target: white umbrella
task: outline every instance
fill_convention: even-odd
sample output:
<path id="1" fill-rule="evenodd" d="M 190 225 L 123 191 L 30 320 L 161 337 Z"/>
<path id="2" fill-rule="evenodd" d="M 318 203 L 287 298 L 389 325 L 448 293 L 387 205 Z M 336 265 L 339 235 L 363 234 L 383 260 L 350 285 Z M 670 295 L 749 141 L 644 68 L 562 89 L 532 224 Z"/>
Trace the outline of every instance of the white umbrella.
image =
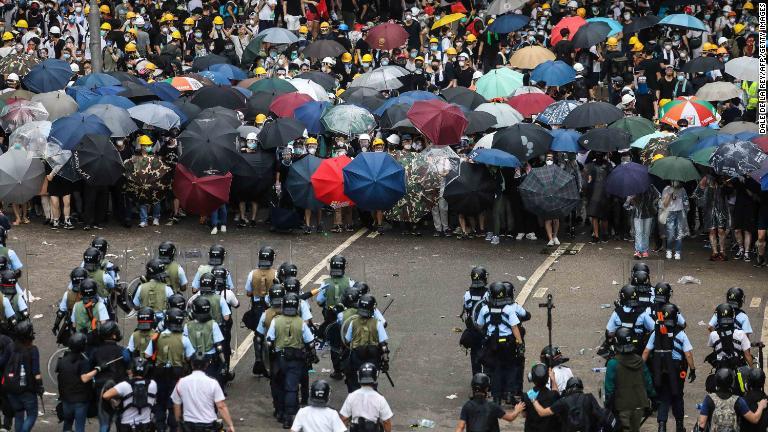
<path id="1" fill-rule="evenodd" d="M 77 112 L 78 108 L 78 104 L 73 98 L 66 94 L 64 90 L 57 90 L 55 91 L 38 94 L 32 96 L 31 100 L 42 104 L 49 113 L 48 120 L 53 121 L 57 119 Z"/>
<path id="2" fill-rule="evenodd" d="M 512 97 L 523 94 L 538 93 L 543 94 L 544 92 L 541 88 L 533 86 L 523 86 L 514 90 L 510 93 L 510 97 Z"/>
<path id="3" fill-rule="evenodd" d="M 486 112 L 496 117 L 497 121 L 495 128 L 501 128 L 511 126 L 521 122 L 524 118 L 523 115 L 506 103 L 492 103 L 484 103 L 478 106 L 474 111 L 479 111 Z"/>
<path id="4" fill-rule="evenodd" d="M 349 84 L 348 88 L 357 87 L 369 87 L 380 91 L 398 89 L 404 85 L 399 79 L 410 74 L 408 70 L 402 67 L 393 65 L 389 65 L 374 69 L 374 70 L 364 73 L 355 79 Z"/>
<path id="5" fill-rule="evenodd" d="M 24 203 L 39 193 L 42 185 L 45 172 L 44 166 L 41 160 L 32 157 L 28 151 L 19 147 L 17 148 L 10 148 L 9 151 L 0 156 L 0 200 L 12 203 Z"/>
<path id="6" fill-rule="evenodd" d="M 489 7 L 485 12 L 487 16 L 494 15 L 501 15 L 507 13 L 509 13 L 521 8 L 527 2 L 523 0 L 494 0 Z"/>
<path id="7" fill-rule="evenodd" d="M 485 135 L 481 138 L 475 143 L 473 148 L 477 149 L 478 148 L 485 148 L 489 149 L 492 148 L 493 141 L 496 131 L 493 132 Z"/>
<path id="8" fill-rule="evenodd" d="M 325 89 L 320 85 L 311 80 L 299 78 L 285 80 L 293 85 L 297 90 L 300 93 L 308 95 L 316 101 L 325 102 L 331 102 Z"/>
<path id="9" fill-rule="evenodd" d="M 292 32 L 284 28 L 277 27 L 273 27 L 262 31 L 258 33 L 256 37 L 262 37 L 262 42 L 266 42 L 272 44 L 290 44 L 298 42 L 298 37 Z"/>
<path id="10" fill-rule="evenodd" d="M 708 83 L 701 87 L 696 93 L 697 98 L 707 101 L 723 101 L 741 97 L 744 91 L 739 87 L 732 83 L 723 81 L 718 81 L 716 82 Z"/>
<path id="11" fill-rule="evenodd" d="M 759 58 L 743 56 L 728 61 L 725 65 L 725 72 L 737 79 L 748 81 L 759 81 L 759 75 L 760 65 Z"/>
<path id="12" fill-rule="evenodd" d="M 9 137 L 9 148 L 13 148 L 17 145 L 29 151 L 32 157 L 42 157 L 50 133 L 52 122 L 44 120 L 42 121 L 35 121 L 27 123 L 17 128 Z"/>
<path id="13" fill-rule="evenodd" d="M 170 130 L 171 128 L 180 126 L 180 118 L 174 111 L 164 106 L 155 104 L 141 104 L 128 109 L 131 118 L 164 130 Z"/>

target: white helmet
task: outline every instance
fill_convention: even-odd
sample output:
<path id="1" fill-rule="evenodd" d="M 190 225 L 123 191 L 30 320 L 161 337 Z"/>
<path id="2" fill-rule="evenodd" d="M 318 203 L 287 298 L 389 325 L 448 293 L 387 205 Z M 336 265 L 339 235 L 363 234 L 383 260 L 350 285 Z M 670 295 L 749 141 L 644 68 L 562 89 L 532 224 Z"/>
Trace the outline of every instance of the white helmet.
<path id="1" fill-rule="evenodd" d="M 19 81 L 19 76 L 15 73 L 10 73 L 7 77 L 6 81 Z"/>
<path id="2" fill-rule="evenodd" d="M 480 71 L 475 71 L 473 74 L 472 79 L 478 79 L 482 77 L 483 75 L 484 74 Z"/>
<path id="3" fill-rule="evenodd" d="M 257 140 L 257 135 L 255 132 L 251 132 L 247 134 L 246 139 L 247 140 Z"/>
<path id="4" fill-rule="evenodd" d="M 73 63 L 69 65 L 72 72 L 76 73 L 80 72 L 80 69 L 78 64 L 77 63 Z"/>
<path id="5" fill-rule="evenodd" d="M 54 34 L 61 34 L 61 31 L 59 27 L 57 26 L 53 26 L 49 29 L 49 33 Z"/>
<path id="6" fill-rule="evenodd" d="M 395 134 L 390 134 L 386 139 L 387 142 L 393 145 L 399 145 L 401 140 L 400 139 L 399 135 Z"/>
<path id="7" fill-rule="evenodd" d="M 361 140 L 366 140 L 370 141 L 371 139 L 370 135 L 366 133 L 362 133 L 364 134 L 360 134 L 358 138 L 359 142 Z"/>
<path id="8" fill-rule="evenodd" d="M 627 105 L 630 104 L 635 101 L 635 97 L 631 94 L 626 94 L 622 96 L 621 102 L 623 105 Z"/>
<path id="9" fill-rule="evenodd" d="M 325 57 L 322 61 L 323 64 L 328 64 L 332 66 L 334 66 L 336 65 L 336 61 L 334 58 L 330 57 Z"/>
<path id="10" fill-rule="evenodd" d="M 572 0 L 568 2 L 567 5 L 568 8 L 578 8 L 579 6 L 577 1 L 573 0 Z"/>
<path id="11" fill-rule="evenodd" d="M 578 62 L 573 65 L 573 69 L 578 73 L 582 72 L 584 71 L 584 67 L 580 62 L 579 64 Z"/>
<path id="12" fill-rule="evenodd" d="M 138 15 L 137 15 L 134 21 L 134 24 L 138 26 L 143 26 L 145 23 L 145 21 L 142 16 Z"/>

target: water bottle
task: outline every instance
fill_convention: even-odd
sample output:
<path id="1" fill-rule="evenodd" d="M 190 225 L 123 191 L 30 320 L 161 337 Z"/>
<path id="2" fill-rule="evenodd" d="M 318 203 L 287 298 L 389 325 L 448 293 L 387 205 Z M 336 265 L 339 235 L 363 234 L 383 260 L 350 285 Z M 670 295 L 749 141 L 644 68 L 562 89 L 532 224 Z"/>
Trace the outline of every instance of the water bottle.
<path id="1" fill-rule="evenodd" d="M 434 428 L 435 426 L 435 422 L 431 420 L 427 419 L 421 419 L 418 424 L 419 427 L 424 428 Z"/>
<path id="2" fill-rule="evenodd" d="M 23 365 L 21 365 L 20 374 L 20 386 L 22 387 L 26 387 L 27 383 L 26 377 L 26 373 L 25 366 Z"/>
<path id="3" fill-rule="evenodd" d="M 596 373 L 602 373 L 606 372 L 606 367 L 595 367 L 597 368 L 592 368 L 592 371 Z"/>

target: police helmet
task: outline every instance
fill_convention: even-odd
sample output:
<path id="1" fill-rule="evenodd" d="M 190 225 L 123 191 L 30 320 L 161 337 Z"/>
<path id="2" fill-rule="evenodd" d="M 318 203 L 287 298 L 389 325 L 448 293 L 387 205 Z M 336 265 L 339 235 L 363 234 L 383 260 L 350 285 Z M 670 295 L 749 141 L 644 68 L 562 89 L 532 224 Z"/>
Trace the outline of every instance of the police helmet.
<path id="1" fill-rule="evenodd" d="M 491 381 L 490 383 L 490 378 L 487 374 L 483 373 L 477 373 L 472 376 L 471 384 L 472 394 L 487 394 L 490 389 Z"/>
<path id="2" fill-rule="evenodd" d="M 650 269 L 648 265 L 643 262 L 639 262 L 634 264 L 631 271 L 632 275 L 639 271 L 643 271 L 650 275 Z"/>
<path id="3" fill-rule="evenodd" d="M 216 291 L 221 292 L 227 288 L 227 282 L 229 274 L 228 270 L 221 266 L 216 266 L 210 271 L 214 278 L 214 282 L 213 286 Z"/>
<path id="4" fill-rule="evenodd" d="M 210 302 L 206 297 L 199 296 L 193 300 L 192 305 L 192 314 L 193 318 L 199 322 L 206 322 L 211 320 L 211 306 Z"/>
<path id="5" fill-rule="evenodd" d="M 299 294 L 301 289 L 301 283 L 297 278 L 293 277 L 287 277 L 283 282 L 283 286 L 286 293 L 290 293 Z"/>
<path id="6" fill-rule="evenodd" d="M 297 316 L 299 307 L 299 298 L 296 294 L 292 293 L 285 293 L 282 303 L 282 314 L 288 316 Z"/>
<path id="7" fill-rule="evenodd" d="M 536 386 L 541 387 L 546 385 L 549 378 L 549 369 L 545 363 L 539 363 L 534 365 L 528 375 L 528 380 Z"/>
<path id="8" fill-rule="evenodd" d="M 330 395 L 331 388 L 329 384 L 324 380 L 318 380 L 313 382 L 310 388 L 309 393 L 309 397 L 308 401 L 310 406 L 319 407 L 326 407 L 328 403 Z"/>
<path id="9" fill-rule="evenodd" d="M 734 370 L 727 368 L 719 368 L 715 373 L 715 389 L 724 392 L 730 392 L 733 386 L 735 375 Z"/>
<path id="10" fill-rule="evenodd" d="M 635 336 L 633 330 L 625 327 L 621 327 L 616 330 L 615 336 L 616 340 L 615 347 L 616 351 L 620 353 L 633 353 L 636 349 L 635 344 Z"/>
<path id="11" fill-rule="evenodd" d="M 505 294 L 509 300 L 509 303 L 512 303 L 514 300 L 514 285 L 509 281 L 503 281 L 501 282 L 505 289 Z"/>
<path id="12" fill-rule="evenodd" d="M 260 248 L 258 255 L 258 268 L 262 269 L 266 269 L 270 268 L 273 264 L 275 256 L 275 252 L 273 248 L 268 246 L 265 246 Z"/>
<path id="13" fill-rule="evenodd" d="M 361 296 L 358 302 L 357 309 L 358 307 L 358 315 L 362 318 L 370 318 L 374 315 L 374 311 L 376 306 L 376 300 L 373 295 L 366 294 Z"/>
<path id="14" fill-rule="evenodd" d="M 498 307 L 503 306 L 508 304 L 509 299 L 506 294 L 506 288 L 502 282 L 492 282 L 489 287 L 489 301 L 491 305 Z"/>
<path id="15" fill-rule="evenodd" d="M 715 311 L 717 322 L 718 328 L 729 329 L 733 329 L 735 325 L 735 312 L 734 308 L 731 304 L 727 303 L 722 304 L 718 305 Z"/>
<path id="16" fill-rule="evenodd" d="M 200 284 L 200 291 L 203 293 L 213 293 L 215 284 L 215 278 L 213 274 L 208 272 L 200 276 L 199 282 Z"/>
<path id="17" fill-rule="evenodd" d="M 733 287 L 728 289 L 726 299 L 729 304 L 736 308 L 740 308 L 743 306 L 744 298 L 744 292 L 742 288 L 737 287 Z"/>
<path id="18" fill-rule="evenodd" d="M 154 325 L 155 315 L 154 310 L 150 307 L 146 306 L 139 309 L 137 313 L 137 330 L 148 330 L 152 329 Z"/>
<path id="19" fill-rule="evenodd" d="M 178 293 L 175 293 L 169 297 L 167 301 L 168 309 L 175 308 L 182 310 L 182 311 L 186 309 L 186 300 L 184 296 Z"/>
<path id="20" fill-rule="evenodd" d="M 158 257 L 160 261 L 167 265 L 171 263 L 175 257 L 176 253 L 176 248 L 175 244 L 169 241 L 163 241 L 158 248 Z"/>
<path id="21" fill-rule="evenodd" d="M 471 283 L 470 287 L 474 288 L 481 287 L 485 286 L 487 284 L 488 276 L 488 272 L 484 267 L 480 266 L 476 266 L 472 268 L 470 273 Z"/>
<path id="22" fill-rule="evenodd" d="M 8 257 L 4 256 L 0 256 L 0 272 L 9 268 L 9 262 Z"/>
<path id="23" fill-rule="evenodd" d="M 639 303 L 638 295 L 635 286 L 627 284 L 623 286 L 620 290 L 619 295 L 619 302 L 622 306 L 633 307 L 638 307 Z"/>
<path id="24" fill-rule="evenodd" d="M 362 295 L 367 294 L 370 292 L 370 288 L 368 284 L 364 282 L 357 281 L 353 286 L 359 290 L 361 296 Z"/>
<path id="25" fill-rule="evenodd" d="M 137 376 L 141 377 L 145 376 L 148 368 L 148 364 L 147 360 L 140 356 L 133 358 L 131 366 L 131 370 L 133 374 L 133 376 Z"/>
<path id="26" fill-rule="evenodd" d="M 640 270 L 633 272 L 631 284 L 635 286 L 646 286 L 650 284 L 650 280 L 649 275 L 646 271 Z"/>
<path id="27" fill-rule="evenodd" d="M 279 267 L 277 274 L 278 280 L 284 281 L 288 277 L 297 277 L 298 273 L 298 269 L 296 265 L 292 263 L 288 262 L 283 262 Z"/>
<path id="28" fill-rule="evenodd" d="M 654 288 L 654 301 L 657 303 L 666 303 L 670 301 L 672 296 L 673 290 L 670 284 L 666 282 L 658 282 Z"/>
<path id="29" fill-rule="evenodd" d="M 583 383 L 581 379 L 577 377 L 572 377 L 567 380 L 565 391 L 564 389 L 564 395 L 568 395 L 578 393 L 582 393 L 584 388 Z"/>
<path id="30" fill-rule="evenodd" d="M 178 308 L 170 308 L 166 314 L 165 323 L 165 327 L 172 332 L 182 332 L 184 323 L 185 316 L 183 311 Z"/>
<path id="31" fill-rule="evenodd" d="M 71 271 L 70 276 L 70 280 L 72 284 L 72 290 L 75 292 L 79 292 L 79 288 L 81 283 L 84 279 L 88 277 L 88 272 L 84 268 L 80 267 L 76 267 Z"/>
<path id="32" fill-rule="evenodd" d="M 7 232 L 5 228 L 1 226 L 0 227 L 0 245 L 5 246 L 6 244 L 7 236 Z"/>
<path id="33" fill-rule="evenodd" d="M 146 277 L 149 279 L 153 279 L 159 281 L 164 281 L 167 276 L 165 272 L 165 264 L 156 258 L 152 258 L 147 262 L 145 266 L 146 272 Z"/>
<path id="34" fill-rule="evenodd" d="M 88 247 L 84 253 L 83 258 L 84 264 L 84 268 L 89 271 L 96 271 L 100 267 L 101 253 L 99 250 L 94 247 Z"/>
<path id="35" fill-rule="evenodd" d="M 108 248 L 108 244 L 107 240 L 102 237 L 99 236 L 94 238 L 91 243 L 91 247 L 93 247 L 97 249 L 101 252 L 102 256 L 102 258 L 107 254 Z"/>
<path id="36" fill-rule="evenodd" d="M 224 247 L 220 245 L 212 245 L 209 250 L 209 265 L 215 266 L 218 265 L 222 265 L 224 261 L 226 255 L 226 251 Z"/>
<path id="37" fill-rule="evenodd" d="M 16 273 L 12 270 L 3 270 L 0 274 L 0 291 L 6 296 L 12 296 L 16 294 L 16 288 L 17 280 Z"/>
<path id="38" fill-rule="evenodd" d="M 84 352 L 87 344 L 87 337 L 84 333 L 78 332 L 73 332 L 70 336 L 67 342 L 67 346 L 69 350 L 76 353 L 80 353 Z"/>
<path id="39" fill-rule="evenodd" d="M 89 278 L 85 278 L 87 279 L 82 280 L 79 287 L 80 289 L 80 293 L 84 302 L 95 300 L 97 296 L 98 290 L 98 286 L 96 282 Z"/>
<path id="40" fill-rule="evenodd" d="M 378 376 L 378 370 L 376 366 L 372 363 L 367 362 L 361 365 L 358 371 L 358 382 L 361 384 L 371 385 L 376 384 Z"/>
<path id="41" fill-rule="evenodd" d="M 346 288 L 342 295 L 342 304 L 347 308 L 351 308 L 356 306 L 361 296 L 360 290 L 353 286 Z"/>
<path id="42" fill-rule="evenodd" d="M 269 301 L 271 306 L 281 306 L 283 299 L 285 295 L 285 291 L 282 284 L 275 283 L 270 287 L 269 292 Z"/>
<path id="43" fill-rule="evenodd" d="M 766 377 L 764 371 L 760 368 L 751 368 L 747 376 L 747 388 L 751 390 L 762 390 L 765 384 Z"/>
<path id="44" fill-rule="evenodd" d="M 14 335 L 17 339 L 29 341 L 34 340 L 35 336 L 33 325 L 30 320 L 25 320 L 16 324 L 14 328 Z"/>
<path id="45" fill-rule="evenodd" d="M 334 255 L 330 260 L 330 265 L 329 263 L 330 271 L 330 277 L 340 277 L 344 275 L 346 266 L 346 260 L 344 256 L 338 255 Z"/>
<path id="46" fill-rule="evenodd" d="M 552 367 L 566 363 L 570 359 L 563 356 L 561 351 L 558 346 L 554 346 L 546 345 L 542 350 L 540 354 L 540 361 L 546 364 L 548 364 Z"/>
<path id="47" fill-rule="evenodd" d="M 112 320 L 109 320 L 99 325 L 98 332 L 99 336 L 102 341 L 111 340 L 120 341 L 122 337 L 121 331 L 119 327 L 116 322 Z"/>
<path id="48" fill-rule="evenodd" d="M 662 313 L 663 319 L 663 324 L 668 328 L 674 328 L 677 324 L 678 317 L 679 313 L 677 306 L 671 303 L 666 303 L 658 310 Z"/>

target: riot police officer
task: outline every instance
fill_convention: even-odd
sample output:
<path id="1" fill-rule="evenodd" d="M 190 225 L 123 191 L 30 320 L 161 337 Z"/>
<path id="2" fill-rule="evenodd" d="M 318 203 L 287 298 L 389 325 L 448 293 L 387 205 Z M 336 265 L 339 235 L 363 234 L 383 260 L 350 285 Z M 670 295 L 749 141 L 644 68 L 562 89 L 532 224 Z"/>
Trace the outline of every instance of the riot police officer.
<path id="1" fill-rule="evenodd" d="M 291 277 L 298 278 L 298 269 L 296 265 L 290 262 L 283 262 L 279 267 L 277 271 L 276 278 L 281 282 L 285 281 L 286 278 Z"/>
<path id="2" fill-rule="evenodd" d="M 211 302 L 207 298 L 200 296 L 195 299 L 192 303 L 192 319 L 185 324 L 184 329 L 184 335 L 188 337 L 196 352 L 203 352 L 209 360 L 209 366 L 206 372 L 209 376 L 218 380 L 223 388 L 225 383 L 224 380 L 226 373 L 226 363 L 223 357 L 223 342 L 224 338 L 218 323 L 213 319 Z"/>
<path id="3" fill-rule="evenodd" d="M 135 330 L 130 337 L 126 349 L 135 357 L 143 357 L 145 351 L 149 344 L 155 337 L 157 333 L 155 330 L 155 313 L 152 308 L 146 306 L 139 309 L 137 315 L 137 324 Z"/>
<path id="4" fill-rule="evenodd" d="M 282 312 L 282 301 L 285 293 L 282 284 L 274 283 L 269 291 L 269 308 L 262 314 L 255 330 L 254 339 L 254 348 L 256 356 L 254 368 L 255 374 L 262 374 L 269 376 L 265 367 L 265 361 L 269 362 L 270 370 L 274 370 L 271 367 L 274 360 L 267 349 L 265 341 L 266 333 L 273 319 Z"/>
<path id="5" fill-rule="evenodd" d="M 347 388 L 350 393 L 357 390 L 360 386 L 357 380 L 357 371 L 363 363 L 371 363 L 376 365 L 378 370 L 386 373 L 389 368 L 389 359 L 388 336 L 383 323 L 374 317 L 376 301 L 372 295 L 367 294 L 360 297 L 357 307 L 357 314 L 350 321 L 346 328 L 344 337 L 350 349 L 349 363 L 346 375 Z"/>
<path id="6" fill-rule="evenodd" d="M 639 350 L 642 349 L 642 344 L 646 334 L 653 331 L 655 326 L 654 322 L 646 312 L 646 308 L 641 306 L 639 300 L 637 291 L 633 285 L 624 285 L 619 292 L 619 301 L 610 317 L 606 326 L 606 341 L 613 338 L 616 330 L 620 327 L 625 327 L 633 329 L 637 337 L 636 344 Z"/>
<path id="7" fill-rule="evenodd" d="M 175 244 L 169 241 L 163 241 L 158 248 L 158 259 L 165 265 L 166 283 L 172 288 L 175 293 L 178 293 L 186 291 L 188 282 L 184 269 L 175 259 L 177 251 Z"/>
<path id="8" fill-rule="evenodd" d="M 633 273 L 630 284 L 634 286 L 637 292 L 639 305 L 644 308 L 649 307 L 654 303 L 654 291 L 652 285 L 651 287 L 650 278 L 648 272 L 641 270 L 633 271 Z"/>
<path id="9" fill-rule="evenodd" d="M 658 318 L 658 313 L 665 304 L 670 304 L 673 290 L 669 283 L 665 282 L 657 282 L 653 289 L 653 304 L 647 308 L 647 312 L 655 322 Z M 677 313 L 678 321 L 677 326 L 681 329 L 685 329 L 687 325 L 682 313 L 678 311 L 678 315 Z"/>
<path id="10" fill-rule="evenodd" d="M 81 267 L 75 267 L 70 274 L 70 289 L 66 289 L 59 304 L 55 320 L 52 331 L 57 338 L 57 343 L 62 345 L 67 343 L 72 332 L 72 323 L 69 318 L 75 305 L 80 299 L 79 294 L 81 282 L 88 277 L 87 271 Z M 60 328 L 63 321 L 65 327 Z"/>
<path id="11" fill-rule="evenodd" d="M 106 256 L 108 252 L 108 244 L 107 240 L 102 237 L 98 236 L 93 239 L 91 243 L 91 247 L 98 249 L 100 253 L 100 267 L 111 276 L 116 284 L 119 280 L 119 267 L 109 260 Z"/>
<path id="12" fill-rule="evenodd" d="M 106 307 L 98 295 L 98 284 L 88 277 L 80 282 L 79 290 L 80 300 L 73 307 L 70 319 L 73 324 L 75 331 L 86 333 L 94 337 L 100 323 L 104 323 L 109 320 L 109 315 Z M 95 338 L 91 337 L 89 343 L 93 343 Z"/>
<path id="13" fill-rule="evenodd" d="M 748 316 L 742 309 L 745 295 L 743 289 L 738 287 L 733 287 L 728 289 L 726 296 L 726 302 L 734 308 L 735 316 L 734 324 L 736 329 L 740 329 L 749 337 L 751 337 L 753 330 Z M 708 324 L 708 330 L 711 331 L 715 330 L 717 325 L 717 313 L 714 312 Z"/>
<path id="14" fill-rule="evenodd" d="M 471 282 L 469 288 L 464 294 L 462 316 L 464 317 L 465 327 L 460 339 L 460 344 L 469 351 L 471 364 L 471 369 L 473 377 L 482 371 L 482 364 L 480 360 L 480 353 L 482 346 L 483 336 L 474 324 L 473 315 L 475 308 L 479 303 L 487 298 L 487 291 L 488 271 L 483 267 L 477 266 L 472 268 L 470 275 Z"/>
<path id="15" fill-rule="evenodd" d="M 259 249 L 257 268 L 249 272 L 245 285 L 246 293 L 251 299 L 250 309 L 247 313 L 244 319 L 248 328 L 255 331 L 257 325 L 261 319 L 262 314 L 269 306 L 265 300 L 269 290 L 277 276 L 275 271 L 272 267 L 275 256 L 275 251 L 270 247 L 266 246 Z M 262 365 L 259 361 L 261 355 L 259 351 L 255 351 L 255 361 L 252 370 L 252 374 L 259 374 L 263 372 Z"/>
<path id="16" fill-rule="evenodd" d="M 193 292 L 197 292 L 200 287 L 200 278 L 203 274 L 211 272 L 215 266 L 219 266 L 223 265 L 226 255 L 226 251 L 224 247 L 220 245 L 214 245 L 209 248 L 208 258 L 208 264 L 200 265 L 193 279 L 192 284 Z M 233 282 L 230 277 L 227 281 L 228 288 L 233 289 L 235 288 Z"/>
<path id="17" fill-rule="evenodd" d="M 512 283 L 508 281 L 501 282 L 505 289 L 505 293 L 511 303 L 512 308 L 517 317 L 520 322 L 518 326 L 522 341 L 524 346 L 526 332 L 522 323 L 530 320 L 531 316 L 529 312 L 525 310 L 522 306 L 515 301 L 514 287 Z M 523 384 L 523 379 L 525 364 L 524 351 L 512 359 L 512 395 L 518 398 L 522 396 Z"/>
<path id="18" fill-rule="evenodd" d="M 97 285 L 97 294 L 104 303 L 111 318 L 114 318 L 114 311 L 112 307 L 111 300 L 112 291 L 115 289 L 115 279 L 106 271 L 102 267 L 101 251 L 94 247 L 88 247 L 84 253 L 83 258 L 83 266 L 88 273 L 88 277 Z"/>
<path id="19" fill-rule="evenodd" d="M 158 258 L 152 258 L 145 265 L 146 271 L 145 276 L 147 281 L 139 285 L 132 299 L 134 305 L 136 309 L 146 306 L 161 312 L 167 303 L 167 299 L 174 294 L 173 289 L 167 285 L 167 275 L 165 265 Z"/>
<path id="20" fill-rule="evenodd" d="M 346 258 L 340 255 L 334 255 L 329 262 L 330 277 L 324 280 L 319 289 L 319 293 L 316 299 L 317 304 L 322 307 L 322 311 L 324 320 L 317 333 L 321 335 L 326 335 L 326 328 L 332 323 L 336 321 L 338 311 L 336 306 L 341 304 L 341 298 L 345 290 L 349 287 L 354 285 L 356 282 L 345 275 L 346 265 Z M 331 355 L 333 370 L 330 377 L 337 380 L 343 378 L 340 355 L 332 350 Z"/>
<path id="21" fill-rule="evenodd" d="M 7 247 L 7 233 L 6 228 L 0 227 L 0 256 L 6 257 L 9 261 L 10 269 L 16 272 L 17 278 L 21 276 L 21 270 L 23 265 L 17 254 L 14 250 Z"/>
<path id="22" fill-rule="evenodd" d="M 23 296 L 17 288 L 18 282 L 16 274 L 13 270 L 8 269 L 6 270 L 0 271 L 0 290 L 2 293 L 3 297 L 8 299 L 11 305 L 13 311 L 17 316 L 17 320 L 21 321 L 29 318 L 29 313 L 28 308 Z"/>
<path id="23" fill-rule="evenodd" d="M 744 331 L 736 328 L 735 317 L 735 308 L 728 303 L 724 303 L 717 306 L 715 313 L 717 317 L 717 328 L 709 333 L 708 346 L 712 348 L 713 352 L 704 359 L 711 364 L 715 369 L 722 368 L 727 368 L 737 371 L 744 366 L 752 367 L 753 362 L 753 358 L 750 351 L 751 345 L 749 340 Z"/>

